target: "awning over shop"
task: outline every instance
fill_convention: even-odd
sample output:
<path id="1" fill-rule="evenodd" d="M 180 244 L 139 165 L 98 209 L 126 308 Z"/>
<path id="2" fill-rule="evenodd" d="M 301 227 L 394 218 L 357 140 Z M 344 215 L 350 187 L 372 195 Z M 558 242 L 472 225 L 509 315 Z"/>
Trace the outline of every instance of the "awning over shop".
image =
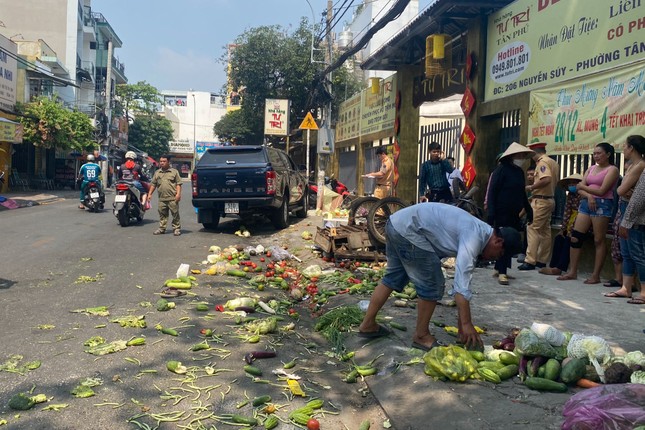
<path id="1" fill-rule="evenodd" d="M 72 86 L 77 88 L 81 87 L 72 81 L 58 77 L 52 74 L 42 71 L 34 69 L 27 69 L 29 73 L 29 79 L 42 79 L 51 80 L 55 85 L 62 86 Z"/>

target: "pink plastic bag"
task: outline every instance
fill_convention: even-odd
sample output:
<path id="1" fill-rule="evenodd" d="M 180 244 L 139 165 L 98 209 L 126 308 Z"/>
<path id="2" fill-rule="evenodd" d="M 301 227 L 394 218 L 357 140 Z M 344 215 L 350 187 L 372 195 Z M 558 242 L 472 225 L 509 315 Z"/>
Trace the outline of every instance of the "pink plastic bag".
<path id="1" fill-rule="evenodd" d="M 645 384 L 608 384 L 582 391 L 571 397 L 564 406 L 563 413 L 565 420 L 562 426 L 562 430 L 615 430 L 632 429 L 640 425 L 645 425 Z"/>

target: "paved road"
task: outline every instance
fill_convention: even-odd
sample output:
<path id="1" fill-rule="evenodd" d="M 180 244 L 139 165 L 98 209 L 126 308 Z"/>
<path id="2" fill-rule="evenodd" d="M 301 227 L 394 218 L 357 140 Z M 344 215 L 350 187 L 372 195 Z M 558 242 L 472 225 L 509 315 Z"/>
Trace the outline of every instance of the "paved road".
<path id="1" fill-rule="evenodd" d="M 3 238 L 0 253 L 0 311 L 3 329 L 0 362 L 12 354 L 23 354 L 26 360 L 42 359 L 43 367 L 24 376 L 0 372 L 0 418 L 12 422 L 10 428 L 26 429 L 135 428 L 125 420 L 149 407 L 156 412 L 174 409 L 161 401 L 156 387 L 170 388 L 164 362 L 181 357 L 192 364 L 188 348 L 200 340 L 196 328 L 214 323 L 193 312 L 195 301 L 207 301 L 212 305 L 234 296 L 241 287 L 218 278 L 202 278 L 195 295 L 178 301 L 179 310 L 162 314 L 140 306 L 143 301 L 156 301 L 163 280 L 173 276 L 180 262 L 194 264 L 204 259 L 211 244 L 226 246 L 233 243 L 291 244 L 291 250 L 305 258 L 304 264 L 314 262 L 299 237 L 303 229 L 314 231 L 321 218 L 311 218 L 275 235 L 268 225 L 252 226 L 253 236 L 245 242 L 232 234 L 240 224 L 234 220 L 224 222 L 219 233 L 201 231 L 186 194 L 181 206 L 184 234 L 180 237 L 151 235 L 156 227 L 156 213 L 149 213 L 143 225 L 121 228 L 110 211 L 94 214 L 77 210 L 74 194 L 67 200 L 35 207 L 0 212 Z M 494 386 L 488 383 L 459 384 L 436 382 L 424 375 L 422 366 L 405 366 L 392 374 L 393 364 L 408 361 L 413 355 L 409 347 L 416 311 L 387 304 L 382 313 L 408 326 L 408 331 L 366 344 L 353 335 L 346 342 L 361 363 L 384 353 L 379 360 L 380 374 L 366 379 L 367 384 L 350 385 L 340 382 L 341 367 L 325 355 L 330 346 L 311 330 L 311 322 L 303 318 L 297 325 L 298 336 L 278 338 L 280 359 L 284 362 L 297 355 L 301 368 L 324 372 L 307 374 L 305 385 L 327 400 L 342 407 L 340 415 L 326 415 L 323 429 L 355 429 L 364 418 L 370 418 L 375 429 L 388 417 L 394 429 L 497 429 L 559 429 L 562 407 L 571 394 L 547 394 L 529 390 L 516 381 Z M 509 286 L 498 285 L 490 269 L 477 269 L 474 278 L 473 316 L 475 323 L 490 330 L 484 338 L 487 345 L 500 338 L 512 327 L 527 327 L 534 321 L 552 324 L 560 329 L 605 337 L 616 354 L 644 348 L 645 308 L 601 296 L 609 289 L 576 281 L 562 282 L 535 272 L 509 272 L 517 277 Z M 145 314 L 148 321 L 147 346 L 98 358 L 82 352 L 82 342 L 98 334 L 109 340 L 131 337 L 141 332 L 109 323 L 107 319 L 68 313 L 70 310 L 109 304 L 113 316 Z M 249 397 L 264 392 L 239 373 L 240 357 L 251 346 L 240 343 L 222 346 L 237 355 L 237 360 L 213 358 L 214 366 L 232 368 L 238 372 L 215 379 L 223 385 L 207 403 L 216 411 L 232 411 L 246 392 Z M 10 394 L 31 389 L 54 397 L 50 403 L 69 403 L 70 407 L 58 413 L 34 411 L 23 413 L 17 421 L 5 405 Z M 89 376 L 100 377 L 105 383 L 96 389 L 99 395 L 89 399 L 70 398 L 69 390 Z M 196 325 L 182 330 L 178 339 L 161 335 L 152 328 L 158 321 L 165 325 Z M 453 326 L 456 322 L 456 308 L 439 305 L 433 318 Z M 331 306 L 354 303 L 367 297 L 341 296 Z M 218 330 L 231 334 L 230 322 L 216 320 Z M 75 283 L 80 276 L 101 276 L 97 282 Z M 455 339 L 438 329 L 434 330 L 441 341 L 451 342 Z M 136 377 L 141 369 L 154 369 L 160 373 Z M 141 361 L 141 367 L 123 359 L 127 356 Z M 42 323 L 56 326 L 50 330 L 37 329 Z M 314 350 L 303 348 L 312 341 L 319 346 Z M 93 406 L 105 402 L 120 406 Z M 162 424 L 162 428 L 176 428 L 174 424 Z M 292 428 L 286 423 L 277 428 Z"/>

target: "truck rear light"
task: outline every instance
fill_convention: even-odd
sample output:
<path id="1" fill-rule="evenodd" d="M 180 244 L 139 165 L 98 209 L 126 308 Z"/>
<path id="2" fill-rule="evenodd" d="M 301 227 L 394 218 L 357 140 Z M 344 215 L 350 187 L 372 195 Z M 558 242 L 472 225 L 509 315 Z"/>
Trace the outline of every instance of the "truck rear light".
<path id="1" fill-rule="evenodd" d="M 198 189 L 197 180 L 198 180 L 197 175 L 196 173 L 192 173 L 191 178 L 192 191 L 192 195 L 193 197 L 197 197 L 198 193 Z"/>
<path id="2" fill-rule="evenodd" d="M 269 171 L 265 173 L 266 182 L 266 186 L 267 194 L 272 195 L 276 194 L 275 183 L 276 175 L 275 171 Z"/>

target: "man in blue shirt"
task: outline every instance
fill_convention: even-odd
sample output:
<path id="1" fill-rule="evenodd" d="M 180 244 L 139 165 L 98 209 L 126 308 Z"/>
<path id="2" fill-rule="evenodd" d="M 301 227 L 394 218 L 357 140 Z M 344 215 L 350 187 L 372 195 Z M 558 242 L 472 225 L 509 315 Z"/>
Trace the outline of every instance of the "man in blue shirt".
<path id="1" fill-rule="evenodd" d="M 91 181 L 97 182 L 99 189 L 100 194 L 103 194 L 102 190 L 101 177 L 101 169 L 99 165 L 95 163 L 95 159 L 94 155 L 90 154 L 86 157 L 87 162 L 80 168 L 79 175 L 79 179 L 82 179 L 80 190 L 80 202 L 79 209 L 84 209 L 83 202 L 85 198 L 85 193 L 87 184 Z"/>
<path id="2" fill-rule="evenodd" d="M 459 339 L 467 347 L 477 348 L 482 346 L 482 342 L 472 323 L 469 302 L 472 297 L 470 284 L 478 256 L 486 260 L 494 260 L 501 257 L 505 250 L 513 254 L 521 251 L 521 239 L 518 231 L 508 226 L 496 229 L 456 206 L 438 203 L 421 203 L 399 210 L 390 217 L 386 226 L 386 246 L 387 266 L 385 274 L 372 296 L 365 316 L 359 328 L 359 335 L 368 339 L 385 335 L 390 332 L 376 322 L 376 315 L 393 291 L 401 292 L 409 281 L 415 285 L 418 297 L 416 328 L 413 337 L 412 347 L 424 350 L 428 350 L 441 344 L 429 333 L 429 324 L 437 301 L 444 297 L 445 281 L 441 268 L 441 258 L 456 257 L 454 283 L 448 294 L 454 297 L 458 310 Z"/>
<path id="3" fill-rule="evenodd" d="M 441 145 L 435 141 L 429 144 L 430 155 L 430 159 L 422 164 L 419 179 L 419 201 L 422 202 L 428 201 L 433 202 L 451 202 L 453 198 L 447 176 L 453 172 L 454 168 L 447 160 L 441 158 Z"/>

